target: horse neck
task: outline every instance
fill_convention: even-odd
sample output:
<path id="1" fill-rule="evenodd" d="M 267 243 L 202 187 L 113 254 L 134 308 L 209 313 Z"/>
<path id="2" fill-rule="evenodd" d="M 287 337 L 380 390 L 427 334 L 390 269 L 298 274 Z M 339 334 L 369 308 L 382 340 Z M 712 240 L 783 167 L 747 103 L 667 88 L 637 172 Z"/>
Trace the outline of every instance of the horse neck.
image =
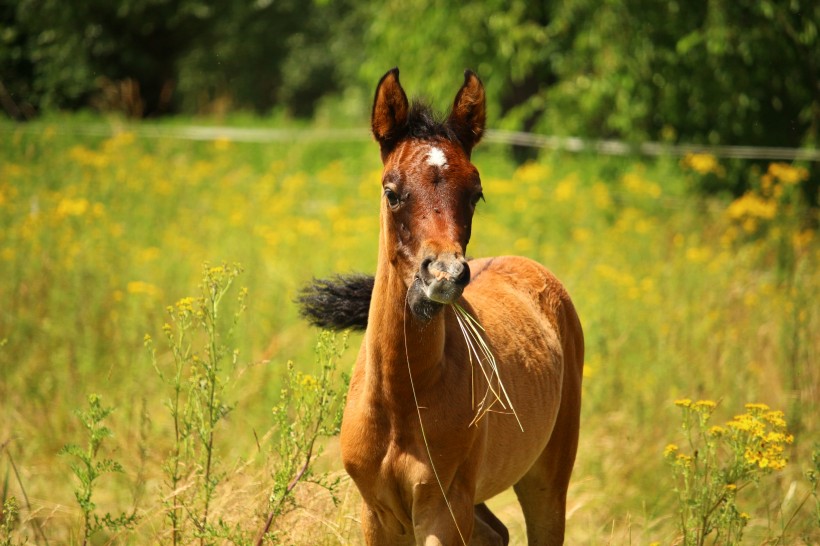
<path id="1" fill-rule="evenodd" d="M 407 289 L 400 274 L 390 262 L 389 239 L 382 230 L 380 237 L 379 256 L 369 314 L 366 336 L 367 375 L 372 387 L 381 392 L 389 393 L 393 396 L 410 395 L 411 386 L 408 376 L 409 366 L 416 389 L 439 379 L 445 344 L 445 331 L 444 310 L 435 314 L 429 322 L 421 322 L 412 314 L 407 303 Z"/>

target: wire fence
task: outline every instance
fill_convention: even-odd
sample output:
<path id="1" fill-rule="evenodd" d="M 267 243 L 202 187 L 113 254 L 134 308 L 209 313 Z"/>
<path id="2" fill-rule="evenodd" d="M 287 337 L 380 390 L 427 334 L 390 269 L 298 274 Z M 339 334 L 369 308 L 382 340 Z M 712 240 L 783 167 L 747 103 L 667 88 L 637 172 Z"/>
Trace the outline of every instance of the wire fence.
<path id="1" fill-rule="evenodd" d="M 574 153 L 584 152 L 618 156 L 683 156 L 695 153 L 705 153 L 722 158 L 820 162 L 820 150 L 812 148 L 765 147 L 745 146 L 677 144 L 654 142 L 631 143 L 618 140 L 600 140 L 491 129 L 486 132 L 485 141 L 492 143 Z M 138 124 L 74 124 L 63 126 L 41 123 L 23 124 L 0 124 L 0 132 L 15 132 L 36 133 L 45 131 L 47 126 L 56 133 L 104 137 L 126 130 L 144 138 L 167 138 L 200 141 L 225 140 L 254 143 L 281 142 L 345 142 L 366 141 L 371 139 L 369 131 L 363 128 L 337 129 L 321 129 L 317 128 L 301 129 L 245 128 L 221 126 Z"/>

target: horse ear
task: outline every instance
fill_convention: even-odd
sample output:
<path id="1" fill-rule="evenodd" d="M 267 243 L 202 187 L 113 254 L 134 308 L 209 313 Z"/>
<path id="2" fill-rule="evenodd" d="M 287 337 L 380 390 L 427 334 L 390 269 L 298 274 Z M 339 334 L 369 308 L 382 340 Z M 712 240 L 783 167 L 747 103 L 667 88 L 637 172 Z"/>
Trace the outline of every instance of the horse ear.
<path id="1" fill-rule="evenodd" d="M 486 119 L 486 112 L 485 93 L 483 85 L 479 78 L 470 70 L 466 70 L 464 82 L 455 99 L 452 111 L 448 119 L 448 123 L 459 139 L 468 155 L 481 138 L 484 131 Z"/>
<path id="2" fill-rule="evenodd" d="M 401 136 L 407 124 L 409 107 L 407 97 L 399 82 L 399 68 L 393 68 L 382 77 L 377 87 L 372 111 L 371 122 L 373 135 L 381 147 L 383 158 L 387 154 Z"/>

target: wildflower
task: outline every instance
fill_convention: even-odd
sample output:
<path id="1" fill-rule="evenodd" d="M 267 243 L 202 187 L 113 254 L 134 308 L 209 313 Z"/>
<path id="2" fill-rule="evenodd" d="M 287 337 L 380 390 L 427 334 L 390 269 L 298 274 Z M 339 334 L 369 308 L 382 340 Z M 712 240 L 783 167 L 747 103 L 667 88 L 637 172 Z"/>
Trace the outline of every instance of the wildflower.
<path id="1" fill-rule="evenodd" d="M 315 389 L 319 383 L 314 376 L 310 374 L 302 374 L 300 382 L 302 386 L 308 389 Z"/>
<path id="2" fill-rule="evenodd" d="M 677 465 L 686 468 L 690 467 L 692 465 L 693 457 L 688 455 L 682 454 L 678 454 L 675 461 Z"/>
<path id="3" fill-rule="evenodd" d="M 748 192 L 732 202 L 727 209 L 726 213 L 731 220 L 753 220 L 758 219 L 771 220 L 776 216 L 777 208 L 777 203 L 771 199 L 766 199 L 753 192 Z"/>
<path id="4" fill-rule="evenodd" d="M 230 149 L 232 143 L 229 138 L 223 136 L 218 138 L 214 140 L 213 144 L 215 150 L 220 151 L 225 151 Z"/>
<path id="5" fill-rule="evenodd" d="M 681 162 L 684 167 L 689 168 L 702 175 L 713 174 L 719 177 L 725 176 L 725 170 L 718 162 L 716 157 L 707 153 L 692 153 L 686 155 Z"/>
<path id="6" fill-rule="evenodd" d="M 703 263 L 709 260 L 711 256 L 711 249 L 706 246 L 701 247 L 691 247 L 686 250 L 686 256 L 687 260 L 693 263 Z"/>
<path id="7" fill-rule="evenodd" d="M 81 216 L 86 213 L 89 207 L 89 202 L 85 199 L 82 198 L 78 199 L 65 198 L 60 201 L 55 214 L 59 217 L 74 216 Z"/>
<path id="8" fill-rule="evenodd" d="M 777 428 L 785 428 L 786 424 L 783 412 L 778 410 L 770 411 L 765 411 L 768 407 L 762 410 L 766 412 L 761 416 L 763 420 L 768 422 Z"/>
<path id="9" fill-rule="evenodd" d="M 552 173 L 550 167 L 541 163 L 535 162 L 527 162 L 519 167 L 514 174 L 514 179 L 526 182 L 540 184 L 549 179 Z"/>
<path id="10" fill-rule="evenodd" d="M 675 401 L 674 404 L 679 407 L 685 408 L 689 408 L 693 405 L 691 399 L 685 398 L 687 399 L 680 399 Z"/>
<path id="11" fill-rule="evenodd" d="M 143 294 L 152 297 L 159 295 L 159 289 L 153 284 L 142 281 L 131 281 L 126 286 L 126 291 L 131 294 Z"/>
<path id="12" fill-rule="evenodd" d="M 708 431 L 710 436 L 717 438 L 723 436 L 726 432 L 724 428 L 719 426 L 712 426 Z"/>
<path id="13" fill-rule="evenodd" d="M 177 301 L 175 305 L 175 309 L 169 307 L 169 312 L 173 313 L 176 312 L 176 315 L 181 318 L 194 314 L 194 307 L 195 299 L 192 297 L 186 297 Z"/>
<path id="14" fill-rule="evenodd" d="M 557 202 L 566 202 L 571 200 L 574 196 L 578 182 L 578 176 L 573 174 L 559 181 L 554 190 L 554 197 Z"/>
<path id="15" fill-rule="evenodd" d="M 800 167 L 794 167 L 785 163 L 773 163 L 769 165 L 768 174 L 780 180 L 783 184 L 790 185 L 795 185 L 808 179 L 809 174 L 807 169 Z"/>
<path id="16" fill-rule="evenodd" d="M 664 457 L 666 458 L 670 458 L 678 452 L 679 448 L 676 444 L 669 444 L 665 447 L 664 452 Z"/>

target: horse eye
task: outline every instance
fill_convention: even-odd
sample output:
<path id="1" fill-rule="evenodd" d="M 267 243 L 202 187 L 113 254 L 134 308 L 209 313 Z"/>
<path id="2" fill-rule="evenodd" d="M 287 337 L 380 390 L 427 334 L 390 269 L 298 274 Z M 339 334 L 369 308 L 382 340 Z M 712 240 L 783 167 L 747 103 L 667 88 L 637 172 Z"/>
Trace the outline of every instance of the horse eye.
<path id="1" fill-rule="evenodd" d="M 474 208 L 477 205 L 479 200 L 485 200 L 484 197 L 483 192 L 479 192 L 475 194 L 474 194 L 471 199 L 471 204 Z"/>
<path id="2" fill-rule="evenodd" d="M 385 188 L 384 194 L 387 200 L 390 207 L 394 210 L 400 203 L 400 199 L 398 195 L 390 188 Z"/>

